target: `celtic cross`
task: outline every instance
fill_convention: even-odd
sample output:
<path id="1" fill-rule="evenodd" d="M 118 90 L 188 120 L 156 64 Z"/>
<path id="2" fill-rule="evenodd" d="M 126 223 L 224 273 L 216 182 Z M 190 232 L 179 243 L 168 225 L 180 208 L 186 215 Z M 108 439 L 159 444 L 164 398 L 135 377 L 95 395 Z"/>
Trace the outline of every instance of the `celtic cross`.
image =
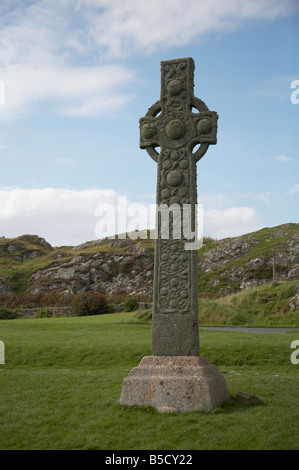
<path id="1" fill-rule="evenodd" d="M 194 61 L 190 58 L 161 62 L 161 99 L 149 109 L 145 117 L 140 119 L 140 144 L 158 164 L 156 238 L 155 251 L 152 344 L 153 355 L 143 357 L 137 368 L 133 367 L 128 376 L 124 379 L 120 401 L 121 405 L 152 405 L 160 412 L 177 412 L 201 409 L 208 412 L 231 398 L 224 378 L 214 364 L 210 364 L 206 357 L 199 356 L 198 289 L 197 244 L 187 243 L 194 237 L 197 242 L 196 217 L 197 194 L 196 181 L 196 163 L 206 152 L 210 144 L 216 144 L 217 114 L 209 110 L 203 102 L 193 96 Z M 184 226 L 186 208 L 190 221 L 189 233 Z M 167 213 L 169 233 L 165 233 L 165 212 Z"/>
<path id="2" fill-rule="evenodd" d="M 155 252 L 152 345 L 153 356 L 195 356 L 199 354 L 198 309 L 198 282 L 197 249 L 187 249 L 190 238 L 186 236 L 184 229 L 184 210 L 190 209 L 190 233 L 197 233 L 196 220 L 197 202 L 196 163 L 206 152 L 210 144 L 216 144 L 217 122 L 218 116 L 216 112 L 209 110 L 205 103 L 193 95 L 194 82 L 194 62 L 192 58 L 174 60 L 161 62 L 161 93 L 160 100 L 156 102 L 140 120 L 140 147 L 145 150 L 158 165 L 157 188 L 157 207 L 174 208 L 180 212 L 180 219 L 175 219 L 175 210 L 171 211 L 169 238 L 163 236 L 163 223 L 161 211 L 157 218 Z M 179 236 L 173 236 L 178 233 L 175 225 L 179 223 Z"/>

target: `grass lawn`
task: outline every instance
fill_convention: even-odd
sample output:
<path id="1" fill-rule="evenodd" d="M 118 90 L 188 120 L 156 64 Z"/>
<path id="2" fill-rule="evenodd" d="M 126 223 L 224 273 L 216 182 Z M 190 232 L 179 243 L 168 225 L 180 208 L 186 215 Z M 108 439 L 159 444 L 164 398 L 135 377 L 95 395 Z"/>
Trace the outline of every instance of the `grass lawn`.
<path id="1" fill-rule="evenodd" d="M 160 414 L 150 407 L 120 407 L 119 402 L 123 379 L 127 376 L 131 368 L 138 365 L 143 356 L 151 354 L 151 325 L 140 322 L 129 323 L 130 313 L 86 317 L 21 320 L 0 320 L 0 339 L 5 345 L 5 364 L 0 365 L 0 449 L 82 449 L 131 450 L 262 449 L 299 449 L 299 366 L 291 363 L 291 342 L 299 339 L 299 330 L 282 334 L 261 334 L 200 330 L 201 354 L 216 365 L 225 378 L 232 397 L 229 403 L 209 413 L 198 411 L 179 414 Z M 258 406 L 247 406 L 236 403 L 235 396 L 239 390 L 257 395 L 265 404 Z"/>

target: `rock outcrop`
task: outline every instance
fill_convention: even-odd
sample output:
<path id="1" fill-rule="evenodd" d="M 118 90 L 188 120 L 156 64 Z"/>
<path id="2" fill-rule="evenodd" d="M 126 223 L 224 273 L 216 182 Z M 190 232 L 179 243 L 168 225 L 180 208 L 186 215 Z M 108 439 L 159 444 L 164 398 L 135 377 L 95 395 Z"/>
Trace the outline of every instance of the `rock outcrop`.
<path id="1" fill-rule="evenodd" d="M 277 227 L 265 229 L 235 238 L 211 242 L 199 251 L 199 268 L 200 286 L 204 292 L 217 295 L 225 295 L 243 289 L 261 285 L 274 280 L 288 280 L 299 279 L 299 224 L 287 224 Z"/>
<path id="2" fill-rule="evenodd" d="M 53 250 L 52 246 L 43 238 L 39 237 L 36 235 L 24 235 L 14 239 L 5 239 L 5 237 L 1 237 L 0 252 L 0 258 L 5 258 L 10 257 L 10 259 L 22 262 L 42 256 L 46 252 Z"/>
<path id="3" fill-rule="evenodd" d="M 110 296 L 115 294 L 123 296 L 132 295 L 139 295 L 147 297 L 151 297 L 152 293 L 152 287 L 153 255 L 143 248 L 140 242 L 134 242 L 130 240 L 116 240 L 108 240 L 108 251 L 101 251 L 101 243 L 92 244 L 90 242 L 77 248 L 80 252 L 70 257 L 70 259 L 55 266 L 37 270 L 31 275 L 29 283 L 29 292 L 33 294 L 54 292 L 64 295 L 82 293 L 88 291 L 101 291 Z M 99 252 L 88 253 L 88 248 L 95 246 L 99 248 Z M 72 251 L 77 251 L 74 247 Z M 87 252 L 83 251 L 87 248 Z"/>
<path id="4" fill-rule="evenodd" d="M 0 295 L 9 295 L 26 292 L 31 294 L 52 293 L 65 295 L 80 293 L 91 290 L 104 292 L 109 296 L 117 296 L 124 298 L 130 295 L 136 295 L 145 301 L 151 301 L 153 281 L 154 243 L 153 239 L 107 239 L 88 242 L 76 247 L 62 247 L 54 248 L 43 239 L 35 235 L 26 235 L 13 239 L 0 238 Z M 299 280 L 299 224 L 286 224 L 281 226 L 264 229 L 234 238 L 221 240 L 205 239 L 203 246 L 199 251 L 199 296 L 216 297 L 225 295 L 272 281 L 274 276 L 275 280 Z M 295 296 L 289 308 L 298 309 L 298 296 Z"/>

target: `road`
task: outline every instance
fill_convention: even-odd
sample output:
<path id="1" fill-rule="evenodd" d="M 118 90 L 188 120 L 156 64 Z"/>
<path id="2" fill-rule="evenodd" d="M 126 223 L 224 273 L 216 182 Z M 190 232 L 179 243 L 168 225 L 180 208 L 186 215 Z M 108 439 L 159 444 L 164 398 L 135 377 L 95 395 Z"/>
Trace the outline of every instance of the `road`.
<path id="1" fill-rule="evenodd" d="M 232 331 L 244 332 L 249 333 L 247 332 L 254 333 L 284 333 L 288 331 L 298 331 L 298 335 L 299 333 L 299 328 L 266 328 L 236 327 L 204 327 L 200 326 L 199 328 L 202 329 L 211 330 Z"/>

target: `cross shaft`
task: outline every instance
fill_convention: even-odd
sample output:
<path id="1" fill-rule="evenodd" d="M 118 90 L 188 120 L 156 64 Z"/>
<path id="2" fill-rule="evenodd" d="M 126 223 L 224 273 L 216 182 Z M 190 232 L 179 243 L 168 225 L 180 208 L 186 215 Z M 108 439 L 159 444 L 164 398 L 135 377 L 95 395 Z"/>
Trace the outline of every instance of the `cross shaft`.
<path id="1" fill-rule="evenodd" d="M 197 234 L 196 212 L 197 208 L 196 163 L 206 152 L 210 144 L 216 144 L 217 120 L 217 113 L 208 109 L 204 102 L 193 96 L 194 61 L 190 58 L 161 62 L 161 98 L 149 109 L 145 117 L 140 119 L 140 147 L 147 150 L 149 154 L 158 164 L 157 189 L 157 208 L 165 207 L 171 210 L 169 239 L 163 236 L 163 214 L 158 209 L 155 250 L 152 343 L 153 354 L 160 356 L 180 356 L 199 355 L 198 312 L 198 284 L 197 249 L 186 249 L 186 241 L 191 241 L 184 232 L 184 208 L 189 207 L 190 233 Z M 178 221 L 180 222 L 179 237 L 174 235 Z M 174 208 L 180 212 L 179 219 L 175 219 Z M 193 113 L 192 107 L 199 112 Z M 160 153 L 156 150 L 160 146 Z"/>

